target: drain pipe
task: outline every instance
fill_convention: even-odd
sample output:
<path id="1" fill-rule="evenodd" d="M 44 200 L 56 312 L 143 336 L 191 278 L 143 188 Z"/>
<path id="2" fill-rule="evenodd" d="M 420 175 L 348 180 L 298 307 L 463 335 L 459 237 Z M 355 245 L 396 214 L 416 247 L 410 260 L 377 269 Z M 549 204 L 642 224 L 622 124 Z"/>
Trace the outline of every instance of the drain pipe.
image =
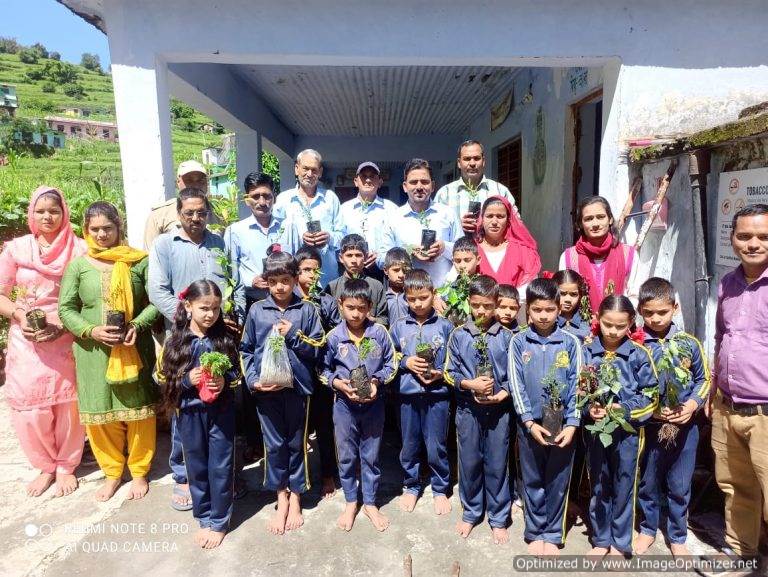
<path id="1" fill-rule="evenodd" d="M 706 337 L 707 315 L 707 306 L 710 289 L 709 284 L 710 278 L 708 274 L 706 246 L 706 197 L 707 179 L 710 169 L 710 150 L 697 150 L 689 154 L 689 174 L 692 196 L 693 226 L 694 254 L 695 304 L 695 322 L 694 333 L 697 339 L 704 342 Z"/>

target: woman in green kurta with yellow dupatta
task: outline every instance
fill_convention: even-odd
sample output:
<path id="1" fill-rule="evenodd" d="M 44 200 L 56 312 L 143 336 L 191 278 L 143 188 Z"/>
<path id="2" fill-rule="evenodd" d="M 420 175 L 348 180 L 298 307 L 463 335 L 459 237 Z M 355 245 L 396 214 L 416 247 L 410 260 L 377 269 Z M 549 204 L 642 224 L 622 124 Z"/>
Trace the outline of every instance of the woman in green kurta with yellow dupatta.
<path id="1" fill-rule="evenodd" d="M 142 498 L 149 488 L 146 479 L 154 453 L 156 433 L 155 410 L 157 390 L 151 375 L 154 364 L 154 347 L 149 329 L 158 315 L 157 309 L 149 303 L 146 291 L 148 259 L 146 253 L 121 244 L 121 221 L 116 208 L 107 202 L 96 202 L 86 210 L 83 230 L 89 247 L 88 254 L 71 261 L 63 275 L 59 296 L 59 314 L 64 327 L 75 335 L 74 352 L 78 385 L 78 400 L 81 423 L 85 424 L 92 450 L 107 480 L 96 496 L 99 501 L 109 500 L 119 486 L 126 463 L 133 479 L 128 498 Z M 109 308 L 125 312 L 127 331 L 124 337 L 118 328 L 106 325 L 106 313 Z"/>

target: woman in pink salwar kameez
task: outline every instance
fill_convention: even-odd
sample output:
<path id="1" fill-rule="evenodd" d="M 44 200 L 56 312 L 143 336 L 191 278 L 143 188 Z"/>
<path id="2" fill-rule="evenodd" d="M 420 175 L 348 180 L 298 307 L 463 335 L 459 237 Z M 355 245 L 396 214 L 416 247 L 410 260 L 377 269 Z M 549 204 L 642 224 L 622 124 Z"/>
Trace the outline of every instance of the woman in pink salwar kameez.
<path id="1" fill-rule="evenodd" d="M 6 242 L 0 257 L 0 313 L 11 320 L 7 345 L 5 397 L 10 406 L 12 423 L 23 450 L 33 467 L 40 470 L 40 475 L 27 486 L 29 496 L 41 496 L 55 481 L 57 497 L 68 494 L 78 488 L 74 472 L 82 457 L 85 433 L 78 416 L 74 359 L 72 351 L 73 337 L 63 329 L 57 310 L 60 281 L 68 262 L 86 252 L 87 247 L 84 241 L 76 237 L 69 222 L 69 211 L 61 191 L 42 185 L 32 195 L 28 211 L 28 225 L 32 233 Z M 40 309 L 45 312 L 47 327 L 34 331 L 25 315 L 31 309 Z"/>

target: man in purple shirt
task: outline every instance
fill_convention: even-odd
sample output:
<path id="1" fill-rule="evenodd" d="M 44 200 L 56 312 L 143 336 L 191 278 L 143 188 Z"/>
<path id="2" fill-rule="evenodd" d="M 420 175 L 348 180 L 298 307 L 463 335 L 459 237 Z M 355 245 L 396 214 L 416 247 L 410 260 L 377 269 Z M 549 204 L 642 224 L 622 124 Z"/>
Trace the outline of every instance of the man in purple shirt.
<path id="1" fill-rule="evenodd" d="M 715 455 L 715 473 L 718 484 L 725 495 L 725 553 L 735 557 L 757 560 L 762 520 L 768 518 L 768 204 L 749 205 L 737 212 L 733 219 L 731 238 L 733 250 L 741 261 L 741 265 L 723 277 L 719 286 L 715 341 L 714 403 L 712 414 L 712 445 Z"/>

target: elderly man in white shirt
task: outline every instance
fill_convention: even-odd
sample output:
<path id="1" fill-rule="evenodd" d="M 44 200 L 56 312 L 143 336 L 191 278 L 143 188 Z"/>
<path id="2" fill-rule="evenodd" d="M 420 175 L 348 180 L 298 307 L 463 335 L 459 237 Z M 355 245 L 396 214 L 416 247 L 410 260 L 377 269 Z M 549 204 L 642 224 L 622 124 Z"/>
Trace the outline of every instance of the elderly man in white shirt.
<path id="1" fill-rule="evenodd" d="M 475 140 L 468 140 L 461 144 L 458 150 L 457 163 L 461 173 L 460 178 L 441 187 L 435 196 L 434 202 L 446 205 L 460 224 L 464 232 L 468 234 L 474 234 L 476 230 L 476 222 L 479 215 L 480 206 L 489 196 L 501 196 L 509 200 L 513 208 L 517 212 L 516 201 L 506 186 L 484 176 L 485 162 L 484 149 L 481 143 Z M 470 202 L 479 203 L 470 208 Z"/>
<path id="2" fill-rule="evenodd" d="M 366 273 L 381 280 L 382 276 L 381 270 L 376 264 L 388 225 L 388 220 L 396 212 L 398 207 L 390 200 L 379 197 L 377 193 L 382 183 L 379 167 L 374 162 L 366 161 L 358 166 L 354 182 L 358 190 L 358 196 L 343 203 L 340 210 L 343 236 L 354 233 L 363 236 L 367 242 L 370 252 L 365 262 Z"/>
<path id="3" fill-rule="evenodd" d="M 434 286 L 441 286 L 452 266 L 452 253 L 454 241 L 462 235 L 459 224 L 448 207 L 431 201 L 431 196 L 434 189 L 432 170 L 428 162 L 422 159 L 413 159 L 407 163 L 404 173 L 403 189 L 408 194 L 408 201 L 391 216 L 378 259 L 379 266 L 383 267 L 386 252 L 393 247 L 402 247 L 411 252 L 413 267 L 426 270 L 431 276 Z"/>

